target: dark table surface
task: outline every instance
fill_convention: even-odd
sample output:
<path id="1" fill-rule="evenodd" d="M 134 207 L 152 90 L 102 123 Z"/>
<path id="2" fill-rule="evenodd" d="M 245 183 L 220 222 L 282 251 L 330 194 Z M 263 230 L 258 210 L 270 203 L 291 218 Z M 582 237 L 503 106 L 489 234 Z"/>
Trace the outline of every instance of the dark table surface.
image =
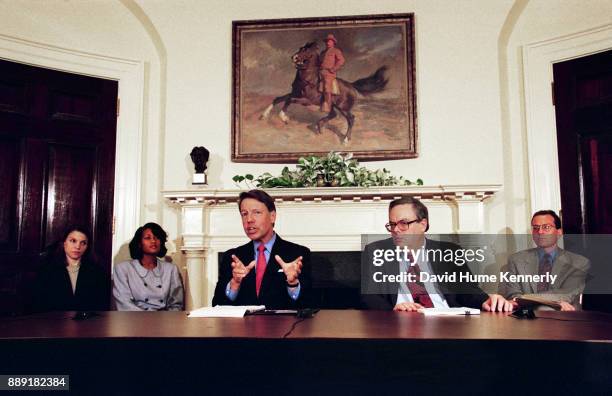
<path id="1" fill-rule="evenodd" d="M 322 310 L 312 318 L 301 320 L 292 316 L 249 316 L 242 318 L 188 318 L 185 312 L 101 312 L 99 316 L 81 321 L 73 320 L 74 312 L 59 312 L 0 319 L 0 339 L 129 338 L 259 338 L 276 339 L 284 337 L 294 339 L 399 339 L 462 340 L 550 340 L 612 342 L 612 315 L 593 312 L 536 312 L 538 318 L 533 320 L 517 319 L 502 313 L 486 313 L 470 316 L 430 317 L 415 313 L 348 310 Z"/>

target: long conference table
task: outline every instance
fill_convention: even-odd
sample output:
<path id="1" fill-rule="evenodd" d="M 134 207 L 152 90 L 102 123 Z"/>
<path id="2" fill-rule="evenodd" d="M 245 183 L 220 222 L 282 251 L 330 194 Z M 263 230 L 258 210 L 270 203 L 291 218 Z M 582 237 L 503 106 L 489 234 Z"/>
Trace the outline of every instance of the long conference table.
<path id="1" fill-rule="evenodd" d="M 0 374 L 27 374 L 34 375 L 69 374 L 71 391 L 83 394 L 157 394 L 264 393 L 279 394 L 414 393 L 517 394 L 560 391 L 566 393 L 603 393 L 612 389 L 612 315 L 593 312 L 537 312 L 537 320 L 517 319 L 502 313 L 484 313 L 471 316 L 429 317 L 416 313 L 346 310 L 322 310 L 312 318 L 302 319 L 291 316 L 249 316 L 242 318 L 188 318 L 184 312 L 102 312 L 99 316 L 81 321 L 73 320 L 74 312 L 60 312 L 0 319 Z"/>

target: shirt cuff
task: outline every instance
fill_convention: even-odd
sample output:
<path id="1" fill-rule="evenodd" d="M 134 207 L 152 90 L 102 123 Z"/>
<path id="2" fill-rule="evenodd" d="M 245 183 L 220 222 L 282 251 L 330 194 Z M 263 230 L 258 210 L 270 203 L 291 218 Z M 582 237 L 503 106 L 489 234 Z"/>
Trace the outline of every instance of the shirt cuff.
<path id="1" fill-rule="evenodd" d="M 227 284 L 225 292 L 226 297 L 231 301 L 235 301 L 237 297 L 239 290 L 239 289 L 235 291 L 230 288 L 231 281 L 230 280 Z"/>
<path id="2" fill-rule="evenodd" d="M 287 286 L 287 291 L 291 299 L 295 301 L 299 298 L 300 293 L 301 289 L 301 284 L 296 285 L 298 286 L 292 287 Z"/>

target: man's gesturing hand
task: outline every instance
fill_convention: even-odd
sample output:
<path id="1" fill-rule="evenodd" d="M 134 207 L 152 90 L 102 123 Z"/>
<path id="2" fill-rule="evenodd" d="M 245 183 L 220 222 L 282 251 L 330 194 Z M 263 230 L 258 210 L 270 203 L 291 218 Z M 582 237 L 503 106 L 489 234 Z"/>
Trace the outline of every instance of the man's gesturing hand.
<path id="1" fill-rule="evenodd" d="M 256 264 L 255 260 L 251 261 L 248 266 L 244 266 L 244 265 L 238 257 L 232 254 L 232 277 L 230 287 L 232 290 L 236 290 L 239 288 L 242 281 L 255 266 Z"/>
<path id="2" fill-rule="evenodd" d="M 277 262 L 281 267 L 287 279 L 287 283 L 291 285 L 295 284 L 298 280 L 298 277 L 301 272 L 302 266 L 302 256 L 300 256 L 293 261 L 288 263 L 287 263 L 278 255 L 274 255 Z"/>

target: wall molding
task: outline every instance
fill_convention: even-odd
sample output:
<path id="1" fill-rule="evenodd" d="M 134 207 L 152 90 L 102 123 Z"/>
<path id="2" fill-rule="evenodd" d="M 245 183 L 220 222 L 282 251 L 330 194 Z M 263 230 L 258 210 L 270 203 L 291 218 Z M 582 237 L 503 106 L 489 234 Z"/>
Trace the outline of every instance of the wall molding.
<path id="1" fill-rule="evenodd" d="M 561 209 L 560 177 L 558 163 L 555 108 L 552 103 L 551 94 L 551 85 L 553 81 L 553 64 L 560 62 L 601 52 L 612 48 L 612 24 L 525 45 L 523 49 L 523 67 L 525 94 L 525 106 L 531 206 L 531 212 L 543 209 L 552 209 L 557 211 Z"/>

